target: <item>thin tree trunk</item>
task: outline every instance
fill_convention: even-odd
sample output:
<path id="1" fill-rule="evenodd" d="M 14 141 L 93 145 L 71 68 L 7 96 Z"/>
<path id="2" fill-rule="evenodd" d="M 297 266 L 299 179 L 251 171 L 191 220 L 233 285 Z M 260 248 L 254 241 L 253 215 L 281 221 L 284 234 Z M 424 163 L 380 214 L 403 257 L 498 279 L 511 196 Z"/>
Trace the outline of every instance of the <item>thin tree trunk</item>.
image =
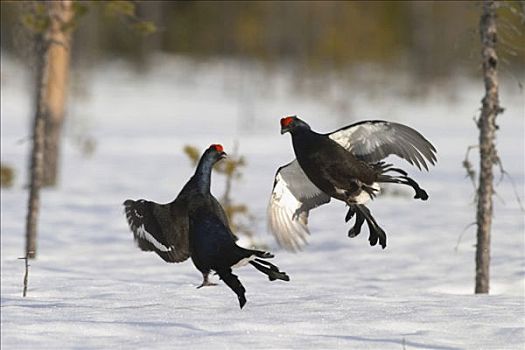
<path id="1" fill-rule="evenodd" d="M 43 182 L 43 186 L 55 186 L 57 182 L 60 156 L 60 144 L 64 115 L 69 67 L 71 38 L 70 32 L 68 24 L 70 23 L 73 17 L 73 12 L 72 1 L 66 0 L 59 1 L 48 1 L 46 4 L 49 14 L 50 22 L 47 32 L 47 39 L 51 42 L 46 63 L 47 76 L 48 76 L 45 95 L 47 110 L 45 125 L 44 173 Z"/>
<path id="2" fill-rule="evenodd" d="M 43 155 L 45 139 L 45 116 L 47 112 L 47 107 L 45 101 L 45 94 L 47 78 L 45 66 L 46 64 L 48 49 L 48 42 L 45 38 L 43 33 L 37 35 L 35 42 L 37 59 L 36 70 L 36 108 L 33 125 L 32 136 L 32 149 L 30 161 L 30 177 L 29 190 L 28 211 L 26 221 L 26 257 L 31 258 L 35 258 L 37 249 L 37 226 L 40 202 L 40 189 L 42 185 L 43 171 Z"/>
<path id="3" fill-rule="evenodd" d="M 496 13 L 497 4 L 491 0 L 484 0 L 480 22 L 480 32 L 482 47 L 481 51 L 485 90 L 485 95 L 482 100 L 482 106 L 481 115 L 478 122 L 478 127 L 480 131 L 479 139 L 480 153 L 480 167 L 477 210 L 477 232 L 476 265 L 475 293 L 489 293 L 490 240 L 493 208 L 492 198 L 493 194 L 493 167 L 498 158 L 494 142 L 496 134 L 496 116 L 503 111 L 499 104 L 497 67 L 498 59 L 495 48 L 497 40 Z"/>

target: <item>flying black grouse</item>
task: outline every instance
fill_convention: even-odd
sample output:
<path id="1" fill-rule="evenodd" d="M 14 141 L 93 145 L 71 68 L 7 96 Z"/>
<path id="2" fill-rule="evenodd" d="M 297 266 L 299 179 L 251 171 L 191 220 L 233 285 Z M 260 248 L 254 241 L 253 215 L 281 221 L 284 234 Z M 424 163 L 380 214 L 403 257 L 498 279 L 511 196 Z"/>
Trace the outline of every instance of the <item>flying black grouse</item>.
<path id="1" fill-rule="evenodd" d="M 211 174 L 214 164 L 226 156 L 221 145 L 211 145 L 201 157 L 194 174 L 173 202 L 166 204 L 159 204 L 145 200 L 128 200 L 124 202 L 126 218 L 139 248 L 144 251 L 154 251 L 164 260 L 171 263 L 184 261 L 190 256 L 196 268 L 203 274 L 203 283 L 197 288 L 212 285 L 207 278 L 212 269 L 237 294 L 241 309 L 246 302 L 245 290 L 238 278 L 232 272 L 232 268 L 249 263 L 258 270 L 266 274 L 271 281 L 278 279 L 288 281 L 289 277 L 276 266 L 262 259 L 273 258 L 271 253 L 262 251 L 242 248 L 235 243 L 236 238 L 230 229 L 225 212 L 217 200 L 210 192 Z"/>
<path id="2" fill-rule="evenodd" d="M 344 221 L 348 222 L 355 214 L 357 220 L 348 234 L 352 238 L 360 233 L 362 225 L 366 221 L 370 231 L 369 242 L 373 247 L 378 241 L 384 250 L 386 246 L 386 235 L 364 204 L 380 191 L 379 183 L 397 183 L 411 186 L 415 191 L 415 198 L 427 201 L 428 195 L 406 172 L 382 161 L 390 154 L 395 154 L 419 168 L 423 167 L 428 170 L 427 161 L 434 165 L 436 161 L 436 148 L 417 131 L 402 124 L 378 120 L 358 122 L 327 134 L 320 134 L 313 131 L 307 123 L 295 116 L 281 118 L 281 134 L 290 132 L 296 159 L 278 169 L 276 175 L 268 209 L 269 228 L 281 246 L 293 251 L 300 249 L 309 233 L 307 223 L 309 211 L 335 198 L 346 203 L 350 207 Z"/>

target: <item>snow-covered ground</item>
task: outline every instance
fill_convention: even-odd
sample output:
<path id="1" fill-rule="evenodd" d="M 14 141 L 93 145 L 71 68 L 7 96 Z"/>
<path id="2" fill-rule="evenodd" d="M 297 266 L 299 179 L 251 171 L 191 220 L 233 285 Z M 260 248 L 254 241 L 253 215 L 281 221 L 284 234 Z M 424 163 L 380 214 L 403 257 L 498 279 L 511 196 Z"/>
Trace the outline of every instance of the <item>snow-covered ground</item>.
<path id="1" fill-rule="evenodd" d="M 315 85 L 308 94 L 296 86 L 295 76 L 284 68 L 269 72 L 247 65 L 226 62 L 204 65 L 163 60 L 146 75 L 136 75 L 119 64 L 106 64 L 93 72 L 74 76 L 59 189 L 43 190 L 39 232 L 38 259 L 31 261 L 28 296 L 22 299 L 23 261 L 16 259 L 23 255 L 27 193 L 25 186 L 31 104 L 28 75 L 4 56 L 1 73 L 1 157 L 18 171 L 15 187 L 1 190 L 1 349 L 248 349 L 252 348 L 315 349 L 523 349 L 525 342 L 525 291 L 524 220 L 509 180 L 504 179 L 497 188 L 492 236 L 491 295 L 473 295 L 475 238 L 473 188 L 461 165 L 467 146 L 477 142 L 477 133 L 472 118 L 477 114 L 483 90 L 480 81 L 462 81 L 432 89 L 426 98 L 407 97 L 392 88 L 397 80 L 386 80 L 369 91 L 364 76 L 356 89 L 333 83 Z M 438 149 L 438 165 L 423 174 L 399 160 L 431 195 L 427 202 L 412 200 L 410 195 L 382 196 L 369 206 L 388 235 L 388 248 L 369 247 L 366 227 L 359 237 L 348 239 L 344 205 L 335 202 L 311 212 L 311 241 L 302 253 L 294 254 L 279 250 L 266 230 L 265 211 L 276 168 L 293 158 L 289 135 L 279 135 L 279 118 L 292 113 L 301 116 L 317 131 L 328 131 L 361 119 L 385 119 L 403 122 L 421 131 Z M 246 203 L 256 218 L 254 232 L 277 253 L 274 262 L 290 275 L 291 282 L 271 282 L 249 266 L 237 271 L 247 290 L 248 304 L 240 311 L 235 295 L 224 285 L 196 290 L 202 278 L 189 260 L 179 265 L 167 264 L 152 253 L 141 252 L 135 247 L 120 205 L 127 198 L 147 198 L 161 203 L 172 200 L 193 171 L 181 148 L 188 143 L 203 149 L 212 143 L 222 143 L 228 153 L 236 140 L 248 163 L 242 179 L 234 185 L 234 200 Z M 498 145 L 500 156 L 522 199 L 524 191 L 524 94 L 511 79 L 503 85 L 501 101 L 506 110 L 499 118 Z M 80 134 L 93 139 L 97 148 L 91 157 L 84 156 L 77 145 Z M 213 193 L 222 194 L 224 178 L 214 175 Z"/>

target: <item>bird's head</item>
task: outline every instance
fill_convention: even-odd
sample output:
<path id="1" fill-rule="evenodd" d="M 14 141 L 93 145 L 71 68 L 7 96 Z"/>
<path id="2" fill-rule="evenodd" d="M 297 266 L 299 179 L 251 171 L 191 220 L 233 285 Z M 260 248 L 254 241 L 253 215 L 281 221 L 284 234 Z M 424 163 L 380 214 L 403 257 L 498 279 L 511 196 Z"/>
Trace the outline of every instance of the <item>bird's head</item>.
<path id="1" fill-rule="evenodd" d="M 289 116 L 285 117 L 280 120 L 281 128 L 281 134 L 283 134 L 287 132 L 291 132 L 292 133 L 297 130 L 300 129 L 310 129 L 310 127 L 307 123 L 300 119 L 296 116 Z"/>
<path id="2" fill-rule="evenodd" d="M 224 158 L 226 158 L 227 154 L 225 153 L 222 145 L 220 144 L 213 144 L 207 149 L 206 153 L 207 153 L 213 158 L 214 162 L 216 162 Z"/>

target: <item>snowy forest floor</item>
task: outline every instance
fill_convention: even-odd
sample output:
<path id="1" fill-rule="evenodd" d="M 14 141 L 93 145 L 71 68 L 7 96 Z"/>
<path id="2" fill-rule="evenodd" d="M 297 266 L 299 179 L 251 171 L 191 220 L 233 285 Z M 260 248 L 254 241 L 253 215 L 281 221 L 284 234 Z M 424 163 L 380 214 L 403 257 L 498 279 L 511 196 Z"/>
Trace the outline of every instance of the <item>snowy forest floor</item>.
<path id="1" fill-rule="evenodd" d="M 28 73 L 3 56 L 2 62 L 1 141 L 2 161 L 17 169 L 15 187 L 1 191 L 1 349 L 239 349 L 262 348 L 311 349 L 523 349 L 525 342 L 525 294 L 524 219 L 509 179 L 502 179 L 497 188 L 492 236 L 491 295 L 474 295 L 475 225 L 474 189 L 461 164 L 468 146 L 477 142 L 477 130 L 472 118 L 477 115 L 483 91 L 481 81 L 458 80 L 452 88 L 437 86 L 422 99 L 399 94 L 393 81 L 384 81 L 372 92 L 334 83 L 312 87 L 317 93 L 299 92 L 286 70 L 269 73 L 252 67 L 221 62 L 210 66 L 167 60 L 142 76 L 117 65 L 109 64 L 88 73 L 74 75 L 63 154 L 60 187 L 43 191 L 39 227 L 38 258 L 30 263 L 28 297 L 22 298 L 24 230 L 27 197 L 26 182 L 32 105 Z M 388 236 L 388 248 L 369 247 L 366 227 L 358 238 L 348 239 L 344 204 L 333 202 L 310 213 L 311 240 L 302 253 L 294 254 L 279 249 L 265 227 L 266 207 L 276 169 L 293 158 L 289 135 L 279 136 L 279 117 L 297 113 L 316 130 L 326 132 L 362 119 L 385 119 L 407 123 L 431 140 L 438 150 L 438 164 L 427 172 L 420 172 L 398 159 L 389 159 L 408 170 L 431 197 L 425 202 L 412 200 L 409 190 L 390 188 L 369 206 Z M 271 282 L 249 266 L 236 271 L 247 290 L 248 304 L 240 311 L 235 295 L 223 284 L 197 290 L 202 278 L 189 260 L 179 265 L 165 263 L 155 255 L 137 250 L 126 224 L 120 204 L 126 199 L 147 198 L 161 203 L 171 201 L 194 170 L 181 148 L 190 143 L 202 150 L 212 143 L 222 143 L 228 153 L 236 141 L 247 162 L 242 178 L 234 183 L 233 201 L 247 204 L 254 217 L 252 230 L 276 255 L 274 262 L 290 275 L 291 282 Z M 523 200 L 524 184 L 524 98 L 515 81 L 503 85 L 501 102 L 507 111 L 499 117 L 498 148 L 502 161 Z M 224 177 L 214 174 L 212 191 L 219 197 L 224 191 Z M 79 145 L 90 139 L 95 150 L 88 156 Z M 477 166 L 477 157 L 471 156 L 472 163 Z"/>

